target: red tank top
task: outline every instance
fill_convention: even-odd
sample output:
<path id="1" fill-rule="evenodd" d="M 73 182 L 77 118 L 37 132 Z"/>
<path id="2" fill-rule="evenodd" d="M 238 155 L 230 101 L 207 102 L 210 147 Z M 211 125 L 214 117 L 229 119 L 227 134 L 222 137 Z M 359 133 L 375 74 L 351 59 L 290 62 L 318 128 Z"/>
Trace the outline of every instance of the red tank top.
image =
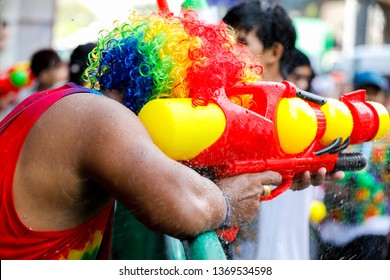
<path id="1" fill-rule="evenodd" d="M 92 219 L 74 228 L 57 231 L 34 231 L 25 226 L 19 218 L 14 205 L 13 190 L 14 175 L 18 159 L 24 142 L 31 128 L 39 117 L 55 102 L 65 96 L 70 94 L 84 92 L 97 93 L 91 90 L 70 83 L 57 89 L 35 93 L 21 103 L 0 123 L 0 259 L 85 259 L 108 258 L 111 238 L 111 231 L 113 212 L 113 203 Z"/>

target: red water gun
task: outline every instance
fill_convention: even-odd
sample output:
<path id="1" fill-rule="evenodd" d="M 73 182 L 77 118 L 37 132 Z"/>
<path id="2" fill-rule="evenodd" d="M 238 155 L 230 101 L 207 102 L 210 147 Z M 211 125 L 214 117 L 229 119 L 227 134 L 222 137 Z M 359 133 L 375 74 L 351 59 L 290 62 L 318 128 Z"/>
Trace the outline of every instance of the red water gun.
<path id="1" fill-rule="evenodd" d="M 315 172 L 321 167 L 325 167 L 328 172 L 340 170 L 346 171 L 359 170 L 365 167 L 367 161 L 361 153 L 342 153 L 347 146 L 383 138 L 389 130 L 390 118 L 387 109 L 380 103 L 366 101 L 366 91 L 360 90 L 344 94 L 339 99 L 325 98 L 298 89 L 292 84 L 285 81 L 281 83 L 271 82 L 260 82 L 256 84 L 240 84 L 228 89 L 220 89 L 213 101 L 205 106 L 193 106 L 192 98 L 163 98 L 150 101 L 140 110 L 139 117 L 148 130 L 157 146 L 168 156 L 193 168 L 207 168 L 217 179 L 245 173 L 261 172 L 268 170 L 279 172 L 283 178 L 282 184 L 273 188 L 269 194 L 261 197 L 261 201 L 273 199 L 290 188 L 294 175 L 307 171 Z M 250 96 L 252 101 L 248 109 L 230 101 L 241 96 Z M 234 230 L 219 233 L 228 242 L 234 240 L 238 227 Z"/>
<path id="2" fill-rule="evenodd" d="M 21 88 L 30 85 L 33 79 L 33 74 L 32 74 L 28 63 L 20 63 L 10 68 L 5 72 L 0 75 L 0 97 L 7 95 L 9 93 L 17 94 Z"/>

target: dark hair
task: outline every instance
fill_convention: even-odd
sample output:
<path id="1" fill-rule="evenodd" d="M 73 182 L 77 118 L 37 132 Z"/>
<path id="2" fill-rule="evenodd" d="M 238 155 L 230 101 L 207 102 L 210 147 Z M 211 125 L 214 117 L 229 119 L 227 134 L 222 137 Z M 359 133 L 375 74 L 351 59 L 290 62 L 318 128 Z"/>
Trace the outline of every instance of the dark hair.
<path id="1" fill-rule="evenodd" d="M 31 59 L 31 62 L 30 67 L 33 74 L 37 77 L 42 71 L 53 68 L 53 67 L 58 66 L 61 62 L 61 60 L 59 56 L 55 50 L 51 49 L 43 49 L 34 53 Z"/>
<path id="2" fill-rule="evenodd" d="M 69 66 L 69 81 L 75 83 L 79 85 L 83 85 L 83 80 L 82 76 L 87 66 L 88 58 L 89 53 L 96 47 L 96 43 L 87 43 L 78 46 L 74 49 L 70 57 Z"/>
<path id="3" fill-rule="evenodd" d="M 292 53 L 290 60 L 286 61 L 285 66 L 286 71 L 288 74 L 290 73 L 296 68 L 300 66 L 307 66 L 311 67 L 311 63 L 309 58 L 303 52 L 298 49 L 295 49 Z"/>
<path id="4" fill-rule="evenodd" d="M 262 41 L 265 49 L 270 48 L 276 42 L 280 42 L 285 49 L 281 58 L 282 67 L 291 56 L 291 52 L 295 49 L 296 33 L 292 20 L 284 8 L 278 4 L 271 4 L 265 1 L 253 0 L 242 3 L 229 9 L 223 20 L 227 24 L 237 30 L 242 29 L 248 32 L 254 30 L 255 28 L 257 37 Z M 284 77 L 287 73 L 282 73 Z M 286 71 L 281 67 L 283 72 Z"/>
<path id="5" fill-rule="evenodd" d="M 309 88 L 305 90 L 311 90 L 312 79 L 313 80 L 315 76 L 315 72 L 311 64 L 310 60 L 308 56 L 298 49 L 296 49 L 291 53 L 291 57 L 288 61 L 287 60 L 283 66 L 287 74 L 292 74 L 297 67 L 304 66 L 308 66 L 311 70 L 311 75 L 308 79 Z"/>

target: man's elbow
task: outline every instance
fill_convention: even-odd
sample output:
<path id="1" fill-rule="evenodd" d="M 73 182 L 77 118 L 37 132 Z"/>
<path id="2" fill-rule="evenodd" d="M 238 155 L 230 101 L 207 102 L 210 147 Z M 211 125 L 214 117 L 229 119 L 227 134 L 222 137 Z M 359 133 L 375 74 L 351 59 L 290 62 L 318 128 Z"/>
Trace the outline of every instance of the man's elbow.
<path id="1" fill-rule="evenodd" d="M 202 233 L 207 231 L 216 229 L 219 224 L 219 214 L 214 211 L 209 211 L 209 207 L 190 207 L 193 209 L 188 209 L 188 206 L 187 209 L 182 211 L 176 215 L 172 215 L 172 220 L 166 224 L 170 224 L 169 229 L 167 229 L 165 233 L 175 238 L 183 240 L 194 237 Z"/>

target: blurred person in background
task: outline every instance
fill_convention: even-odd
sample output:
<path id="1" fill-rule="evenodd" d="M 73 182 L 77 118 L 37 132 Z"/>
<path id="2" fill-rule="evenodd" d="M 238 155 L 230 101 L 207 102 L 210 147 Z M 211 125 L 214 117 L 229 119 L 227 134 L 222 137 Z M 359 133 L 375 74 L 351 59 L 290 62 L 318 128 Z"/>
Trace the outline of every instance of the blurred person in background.
<path id="1" fill-rule="evenodd" d="M 262 76 L 264 81 L 275 81 L 279 82 L 287 78 L 287 73 L 284 65 L 291 59 L 292 53 L 295 48 L 296 32 L 291 19 L 284 8 L 277 4 L 271 4 L 266 1 L 254 0 L 250 0 L 229 9 L 222 20 L 235 29 L 237 32 L 238 41 L 247 46 L 258 58 L 264 69 Z"/>
<path id="2" fill-rule="evenodd" d="M 337 182 L 327 182 L 323 184 L 324 196 L 324 201 L 327 211 L 327 216 L 318 228 L 319 232 L 318 259 L 331 260 L 345 259 L 352 260 L 379 260 L 388 258 L 388 242 L 390 235 L 390 217 L 388 211 L 390 176 L 390 171 L 388 167 L 390 163 L 390 139 L 387 135 L 384 139 L 376 142 L 368 142 L 348 148 L 352 151 L 362 152 L 368 160 L 366 168 L 357 172 L 345 172 L 345 178 Z M 357 72 L 353 79 L 354 90 L 365 89 L 367 100 L 378 102 L 384 105 L 388 97 L 388 81 L 379 73 L 371 71 Z"/>
<path id="3" fill-rule="evenodd" d="M 256 222 L 242 227 L 236 240 L 232 245 L 232 259 L 296 259 L 301 260 L 310 259 L 310 238 L 309 219 L 310 207 L 314 194 L 314 187 L 310 187 L 302 191 L 296 192 L 289 190 L 275 199 L 261 203 Z M 295 62 L 291 60 L 295 51 L 296 32 L 291 19 L 284 8 L 277 4 L 271 4 L 266 1 L 258 1 L 254 0 L 242 3 L 229 9 L 223 20 L 237 31 L 238 40 L 247 46 L 259 59 L 264 68 L 262 76 L 264 81 L 280 82 L 288 78 L 287 68 L 292 74 Z"/>
<path id="4" fill-rule="evenodd" d="M 377 103 L 385 104 L 388 98 L 389 88 L 389 84 L 386 78 L 381 74 L 377 72 L 371 71 L 363 71 L 357 73 L 354 77 L 353 82 L 355 90 L 362 89 L 366 90 L 366 99 L 370 101 L 379 102 Z"/>
<path id="5" fill-rule="evenodd" d="M 315 75 L 314 70 L 311 65 L 310 59 L 303 52 L 296 48 L 293 53 L 292 58 L 286 64 L 287 80 L 291 82 L 296 85 L 299 89 L 307 91 L 311 91 L 311 83 Z"/>
<path id="6" fill-rule="evenodd" d="M 68 65 L 64 63 L 56 51 L 53 49 L 47 48 L 49 49 L 41 49 L 37 51 L 31 56 L 30 63 L 30 68 L 32 73 L 34 77 L 34 82 L 28 87 L 22 90 L 20 94 L 20 101 L 24 99 L 33 93 L 40 91 L 58 87 L 64 85 L 68 80 Z"/>
<path id="7" fill-rule="evenodd" d="M 78 45 L 72 52 L 70 56 L 69 65 L 69 82 L 72 82 L 78 85 L 84 86 L 87 84 L 86 83 L 83 78 L 83 73 L 87 66 L 88 56 L 91 51 L 96 47 L 96 43 L 90 42 L 91 43 L 82 44 Z"/>

